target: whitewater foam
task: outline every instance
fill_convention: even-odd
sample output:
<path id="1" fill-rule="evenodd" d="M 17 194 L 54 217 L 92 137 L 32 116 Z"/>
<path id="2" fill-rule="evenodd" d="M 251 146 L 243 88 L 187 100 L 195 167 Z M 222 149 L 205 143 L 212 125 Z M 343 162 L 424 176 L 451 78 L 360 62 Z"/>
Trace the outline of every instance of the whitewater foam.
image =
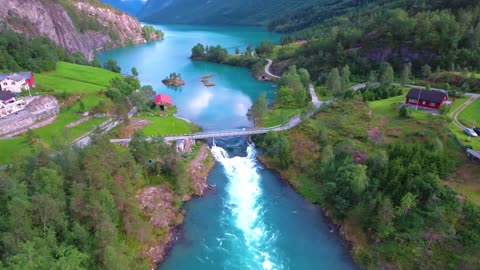
<path id="1" fill-rule="evenodd" d="M 230 211 L 234 220 L 235 227 L 241 231 L 243 235 L 242 239 L 248 250 L 248 258 L 243 258 L 245 267 L 251 268 L 253 262 L 253 269 L 261 268 L 265 270 L 282 269 L 281 264 L 272 262 L 278 260 L 273 258 L 275 253 L 274 244 L 275 235 L 268 231 L 263 221 L 263 217 L 261 197 L 262 193 L 260 184 L 261 178 L 257 170 L 256 153 L 253 143 L 247 147 L 247 157 L 229 157 L 227 151 L 217 146 L 212 146 L 211 151 L 215 159 L 223 165 L 225 173 L 229 181 L 227 188 L 227 200 L 224 207 Z"/>

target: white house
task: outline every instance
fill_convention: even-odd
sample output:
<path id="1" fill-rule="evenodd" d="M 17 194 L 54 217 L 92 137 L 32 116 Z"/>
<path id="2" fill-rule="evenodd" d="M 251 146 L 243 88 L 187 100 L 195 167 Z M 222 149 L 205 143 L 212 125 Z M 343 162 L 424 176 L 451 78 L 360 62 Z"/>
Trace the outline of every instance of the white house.
<path id="1" fill-rule="evenodd" d="M 0 74 L 0 89 L 3 91 L 9 91 L 13 93 L 19 93 L 23 90 L 29 90 L 31 85 L 30 86 L 29 80 L 31 80 L 32 76 L 31 72 L 26 72 L 24 73 Z"/>

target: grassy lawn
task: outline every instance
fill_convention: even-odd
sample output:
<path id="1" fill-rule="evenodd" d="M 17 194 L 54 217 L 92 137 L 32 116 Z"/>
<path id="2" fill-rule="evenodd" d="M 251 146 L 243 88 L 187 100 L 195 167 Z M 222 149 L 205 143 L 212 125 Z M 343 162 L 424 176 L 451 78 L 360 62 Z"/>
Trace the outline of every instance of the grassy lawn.
<path id="1" fill-rule="evenodd" d="M 98 95 L 93 94 L 82 97 L 81 100 L 83 102 L 85 110 L 89 111 L 96 106 L 97 106 L 100 101 L 104 101 L 105 105 L 107 108 L 111 108 L 113 105 L 111 100 L 105 96 L 101 95 Z M 76 102 L 69 110 L 72 112 L 79 112 L 80 110 L 80 102 Z"/>
<path id="2" fill-rule="evenodd" d="M 269 110 L 266 114 L 262 119 L 261 124 L 260 126 L 265 127 L 270 127 L 277 126 L 283 124 L 285 124 L 289 119 L 290 118 L 301 112 L 301 110 L 299 109 L 272 109 L 274 110 Z"/>
<path id="3" fill-rule="evenodd" d="M 180 119 L 176 118 L 172 116 L 161 117 L 155 116 L 142 116 L 144 117 L 133 118 L 138 120 L 143 119 L 151 122 L 145 126 L 142 130 L 146 136 L 158 136 L 158 135 L 162 136 L 171 135 L 190 134 L 194 129 L 193 124 L 184 121 Z"/>
<path id="4" fill-rule="evenodd" d="M 73 94 L 80 94 L 85 110 L 90 110 L 97 105 L 102 99 L 105 103 L 105 106 L 111 107 L 112 103 L 110 99 L 102 95 L 98 95 L 99 91 L 105 89 L 113 78 L 123 76 L 100 68 L 79 65 L 62 62 L 58 62 L 56 70 L 51 72 L 35 74 L 37 86 L 40 90 L 51 90 L 56 93 L 65 92 Z M 55 143 L 58 144 L 64 144 L 69 143 L 91 130 L 106 120 L 108 118 L 95 118 L 69 129 L 65 128 L 65 126 L 82 118 L 81 116 L 76 114 L 80 111 L 80 103 L 76 102 L 70 107 L 61 109 L 59 114 L 54 122 L 46 126 L 33 130 L 43 145 L 50 146 Z M 21 151 L 31 151 L 30 146 L 26 144 L 23 136 L 19 136 L 8 140 L 0 140 L 0 148 L 2 152 L 0 159 L 0 164 L 4 164 L 12 161 L 12 156 Z"/>
<path id="5" fill-rule="evenodd" d="M 28 152 L 32 150 L 26 143 L 23 137 L 17 137 L 7 140 L 0 140 L 0 147 L 1 151 L 0 158 L 0 165 L 8 164 L 12 161 L 15 156 L 17 156 L 23 152 Z"/>
<path id="6" fill-rule="evenodd" d="M 47 91 L 51 89 L 56 92 L 79 93 L 95 93 L 107 87 L 112 79 L 117 77 L 121 77 L 123 75 L 99 68 L 88 66 L 84 66 L 62 62 L 58 62 L 56 70 L 51 72 L 35 74 L 36 83 L 39 88 Z"/>
<path id="7" fill-rule="evenodd" d="M 476 121 L 477 125 L 480 124 L 480 99 L 477 99 L 460 113 L 458 117 L 458 120 L 463 124 L 468 127 L 472 127 L 474 121 Z"/>
<path id="8" fill-rule="evenodd" d="M 455 125 L 452 122 L 451 124 L 450 122 L 449 127 L 452 131 L 457 137 L 464 145 L 468 145 L 472 146 L 473 149 L 476 150 L 480 151 L 480 137 L 469 138 L 466 134 Z"/>
<path id="9" fill-rule="evenodd" d="M 66 111 L 62 111 L 54 122 L 49 125 L 34 130 L 34 134 L 38 136 L 40 141 L 45 145 L 51 146 L 54 143 L 69 143 L 91 130 L 106 120 L 108 118 L 95 118 L 69 129 L 65 128 L 65 125 L 81 118 Z M 32 150 L 25 140 L 24 135 L 6 140 L 0 140 L 0 149 L 2 149 L 2 153 L 0 156 L 0 164 L 7 164 L 11 162 L 15 156 L 17 156 L 19 152 L 28 151 Z"/>

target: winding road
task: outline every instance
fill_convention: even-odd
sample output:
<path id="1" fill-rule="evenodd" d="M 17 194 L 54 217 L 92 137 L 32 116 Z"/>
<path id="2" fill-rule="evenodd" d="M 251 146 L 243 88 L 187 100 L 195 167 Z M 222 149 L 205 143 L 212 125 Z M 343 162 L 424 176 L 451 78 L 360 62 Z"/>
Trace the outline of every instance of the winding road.
<path id="1" fill-rule="evenodd" d="M 270 69 L 272 64 L 273 64 L 273 61 L 269 59 L 266 59 L 268 63 L 266 64 L 268 65 L 266 65 L 264 70 L 266 74 L 270 77 L 278 79 L 282 78 L 281 77 L 276 75 L 272 73 L 271 73 Z"/>

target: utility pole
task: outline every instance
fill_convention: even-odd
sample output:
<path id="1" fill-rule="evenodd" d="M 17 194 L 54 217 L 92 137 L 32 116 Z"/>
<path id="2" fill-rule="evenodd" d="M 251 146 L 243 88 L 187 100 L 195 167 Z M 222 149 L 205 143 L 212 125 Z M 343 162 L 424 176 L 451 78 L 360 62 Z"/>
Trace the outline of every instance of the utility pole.
<path id="1" fill-rule="evenodd" d="M 419 88 L 419 93 L 416 105 L 416 110 L 418 110 L 418 105 L 420 101 L 421 93 L 422 89 L 420 88 Z"/>

